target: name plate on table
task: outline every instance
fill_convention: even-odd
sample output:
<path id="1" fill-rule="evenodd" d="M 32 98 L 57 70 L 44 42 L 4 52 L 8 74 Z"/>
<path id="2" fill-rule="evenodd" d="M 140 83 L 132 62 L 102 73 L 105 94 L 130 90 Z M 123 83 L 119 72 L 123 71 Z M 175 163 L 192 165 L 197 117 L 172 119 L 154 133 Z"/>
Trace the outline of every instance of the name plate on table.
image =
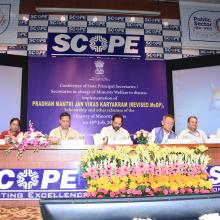
<path id="1" fill-rule="evenodd" d="M 206 143 L 220 143 L 220 138 L 210 138 L 206 140 Z"/>
<path id="2" fill-rule="evenodd" d="M 190 144 L 191 142 L 191 140 L 189 139 L 170 139 L 169 138 L 168 143 L 174 142 L 172 143 L 179 144 Z"/>
<path id="3" fill-rule="evenodd" d="M 89 147 L 85 145 L 85 140 L 83 139 L 74 139 L 72 140 L 62 140 L 61 142 L 61 146 L 65 148 L 78 149 L 86 149 Z"/>
<path id="4" fill-rule="evenodd" d="M 116 141 L 112 140 L 108 140 L 108 144 L 111 145 L 130 145 L 131 143 L 129 139 L 123 139 L 125 140 L 121 139 L 123 140 L 118 140 Z"/>

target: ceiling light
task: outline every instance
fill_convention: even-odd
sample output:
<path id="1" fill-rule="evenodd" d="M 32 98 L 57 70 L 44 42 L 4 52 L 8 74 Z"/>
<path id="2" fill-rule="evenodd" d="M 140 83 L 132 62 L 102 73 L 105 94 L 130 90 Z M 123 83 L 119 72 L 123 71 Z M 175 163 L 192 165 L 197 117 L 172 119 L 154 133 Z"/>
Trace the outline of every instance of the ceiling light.
<path id="1" fill-rule="evenodd" d="M 92 22 L 97 22 L 98 18 L 96 16 L 92 19 L 94 21 Z"/>
<path id="2" fill-rule="evenodd" d="M 135 17 L 131 17 L 130 20 L 131 22 L 135 22 Z"/>
<path id="3" fill-rule="evenodd" d="M 166 21 L 162 23 L 164 24 L 163 25 L 166 27 L 170 24 Z"/>
<path id="4" fill-rule="evenodd" d="M 27 21 L 29 20 L 28 17 L 24 16 L 23 15 L 22 20 Z"/>
<path id="5" fill-rule="evenodd" d="M 152 11 L 134 10 L 122 10 L 104 9 L 100 9 L 82 8 L 61 8 L 43 7 L 36 7 L 36 11 L 42 13 L 69 13 L 88 14 L 97 14 L 112 15 L 116 15 L 135 16 L 140 16 L 144 17 L 151 16 L 158 16 L 161 14 L 160 11 Z"/>
<path id="6" fill-rule="evenodd" d="M 65 16 L 61 16 L 60 19 L 60 21 L 64 22 L 66 20 Z"/>

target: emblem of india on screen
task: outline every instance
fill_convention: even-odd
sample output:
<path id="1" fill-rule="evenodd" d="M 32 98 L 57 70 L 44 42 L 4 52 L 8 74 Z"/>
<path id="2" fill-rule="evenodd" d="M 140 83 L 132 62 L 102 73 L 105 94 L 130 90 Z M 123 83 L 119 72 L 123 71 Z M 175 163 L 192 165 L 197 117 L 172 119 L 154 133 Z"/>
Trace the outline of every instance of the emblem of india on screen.
<path id="1" fill-rule="evenodd" d="M 95 62 L 94 60 L 95 69 L 94 73 L 95 75 L 88 80 L 93 81 L 109 81 L 111 80 L 106 77 L 105 76 L 104 66 L 105 64 L 103 60 L 96 60 Z"/>

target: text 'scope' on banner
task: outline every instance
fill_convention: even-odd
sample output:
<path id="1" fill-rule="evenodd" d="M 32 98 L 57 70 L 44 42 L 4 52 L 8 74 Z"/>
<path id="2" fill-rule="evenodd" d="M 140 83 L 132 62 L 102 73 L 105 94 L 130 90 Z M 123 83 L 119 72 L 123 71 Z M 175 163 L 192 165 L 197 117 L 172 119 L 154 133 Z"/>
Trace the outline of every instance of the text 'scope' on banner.
<path id="1" fill-rule="evenodd" d="M 107 126 L 111 123 L 112 114 L 119 113 L 125 117 L 124 126 L 131 134 L 141 128 L 149 130 L 156 126 L 160 125 L 162 115 L 167 113 L 167 95 L 165 65 L 165 61 L 149 61 L 121 59 L 103 59 L 85 58 L 58 57 L 54 58 L 29 58 L 29 77 L 28 120 L 32 120 L 38 130 L 48 133 L 53 128 L 58 126 L 59 116 L 61 112 L 66 111 L 70 113 L 72 117 L 72 127 L 78 130 L 87 137 L 91 134 L 99 133 L 102 127 Z M 92 143 L 89 139 L 87 143 Z"/>
<path id="2" fill-rule="evenodd" d="M 49 33 L 48 38 L 48 55 L 55 56 L 91 56 L 115 57 L 138 58 L 144 59 L 145 54 L 144 49 L 145 47 L 144 36 L 138 35 L 121 35 L 99 34 L 90 34 L 58 33 Z"/>

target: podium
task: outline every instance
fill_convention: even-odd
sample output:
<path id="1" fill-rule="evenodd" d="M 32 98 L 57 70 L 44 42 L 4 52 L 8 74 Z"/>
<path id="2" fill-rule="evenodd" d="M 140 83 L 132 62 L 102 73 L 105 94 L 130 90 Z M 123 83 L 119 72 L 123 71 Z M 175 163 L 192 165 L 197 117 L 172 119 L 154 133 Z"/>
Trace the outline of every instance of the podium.
<path id="1" fill-rule="evenodd" d="M 148 220 L 152 219 L 161 220 L 192 220 L 199 219 L 199 217 L 209 214 L 213 215 L 212 219 L 218 219 L 214 217 L 220 213 L 220 194 L 211 194 L 207 195 L 196 195 L 174 196 L 160 196 L 144 198 L 120 198 L 98 199 L 78 199 L 46 200 L 41 200 L 40 202 L 41 212 L 44 220 L 50 219 L 51 220 L 59 220 L 63 219 L 68 220 L 130 220 Z"/>

